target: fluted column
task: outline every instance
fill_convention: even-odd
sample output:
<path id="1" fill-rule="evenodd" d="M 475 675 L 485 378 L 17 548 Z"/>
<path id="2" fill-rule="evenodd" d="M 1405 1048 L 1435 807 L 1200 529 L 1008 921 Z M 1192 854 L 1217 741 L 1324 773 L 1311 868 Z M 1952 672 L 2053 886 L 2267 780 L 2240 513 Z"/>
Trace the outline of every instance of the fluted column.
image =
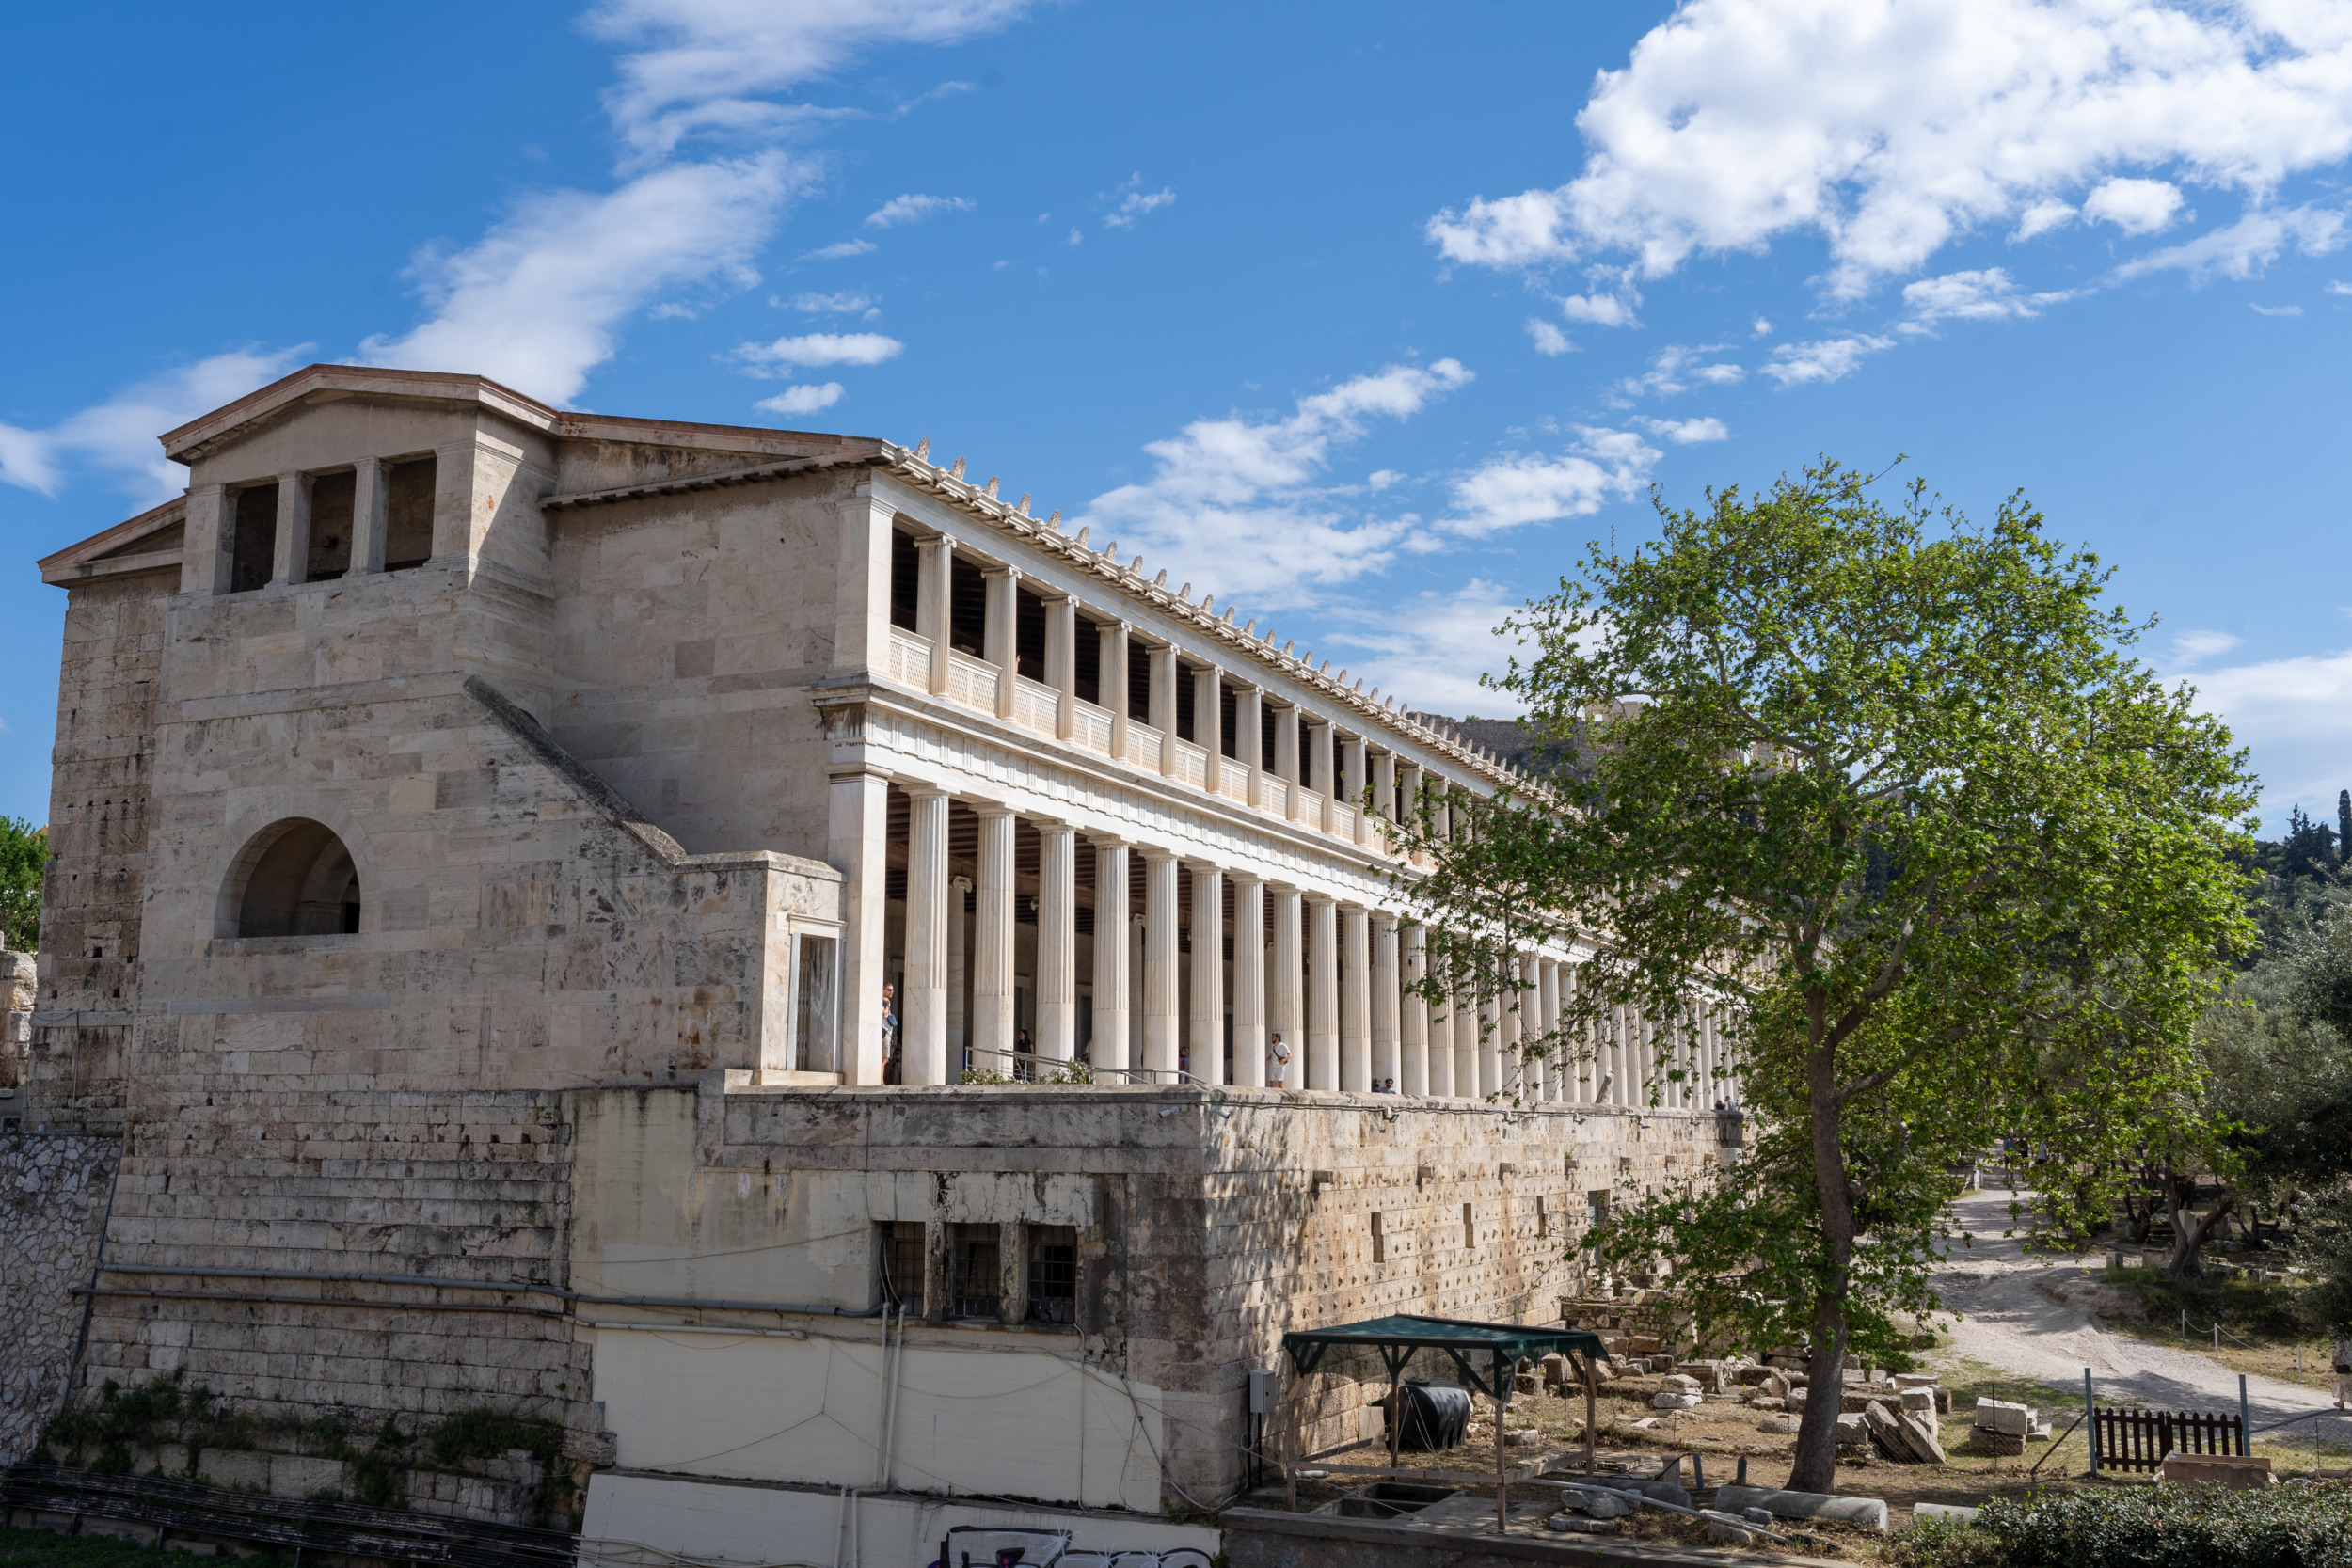
<path id="1" fill-rule="evenodd" d="M 1340 1046 L 1342 1088 L 1350 1092 L 1367 1092 L 1371 1086 L 1369 911 L 1356 905 L 1342 905 L 1338 912 L 1343 958 L 1340 980 Z"/>
<path id="2" fill-rule="evenodd" d="M 1295 887 L 1279 886 L 1274 889 L 1274 931 L 1269 986 L 1269 1053 L 1276 1036 L 1288 1046 L 1292 1058 L 1284 1080 L 1287 1090 L 1301 1090 L 1307 1084 L 1306 1044 L 1302 986 L 1303 895 Z"/>
<path id="3" fill-rule="evenodd" d="M 1294 705 L 1284 705 L 1275 710 L 1275 772 L 1289 784 L 1285 816 L 1294 821 L 1298 817 L 1303 785 L 1300 766 L 1300 710 Z"/>
<path id="4" fill-rule="evenodd" d="M 1232 1009 L 1234 1085 L 1246 1087 L 1263 1087 L 1266 1082 L 1266 975 L 1264 884 L 1258 877 L 1234 875 L 1234 908 Z"/>
<path id="5" fill-rule="evenodd" d="M 1246 799 L 1252 809 L 1261 807 L 1263 802 L 1263 721 L 1262 714 L 1263 692 L 1256 687 L 1235 689 L 1235 757 L 1247 769 Z"/>
<path id="6" fill-rule="evenodd" d="M 1378 911 L 1371 919 L 1371 952 L 1369 968 L 1371 1061 L 1371 1076 L 1376 1085 L 1393 1079 L 1400 1093 L 1405 1091 L 1399 1061 L 1398 1034 L 1399 1018 L 1398 923 L 1394 914 Z"/>
<path id="7" fill-rule="evenodd" d="M 1518 956 L 1505 953 L 1501 961 L 1497 980 L 1497 992 L 1492 1010 L 1494 1042 L 1497 1065 L 1497 1091 L 1509 1096 L 1523 1097 L 1527 1087 L 1522 1057 L 1519 1048 L 1524 1019 L 1518 991 Z"/>
<path id="8" fill-rule="evenodd" d="M 1394 752 L 1384 751 L 1372 760 L 1372 783 L 1375 798 L 1375 817 L 1385 826 L 1378 841 L 1384 852 L 1389 851 L 1392 843 L 1391 831 L 1397 819 L 1397 759 Z"/>
<path id="9" fill-rule="evenodd" d="M 1186 862 L 1192 879 L 1190 1004 L 1187 1035 L 1192 1076 L 1206 1085 L 1224 1084 L 1223 879 L 1220 869 L 1205 862 Z"/>
<path id="10" fill-rule="evenodd" d="M 1537 987 L 1538 1023 L 1546 1051 L 1543 1098 L 1549 1101 L 1560 1101 L 1571 1069 L 1559 1035 L 1561 1009 L 1560 977 L 1562 968 L 1555 959 L 1538 959 Z"/>
<path id="11" fill-rule="evenodd" d="M 1450 999 L 1428 1005 L 1428 1094 L 1434 1098 L 1451 1098 L 1455 1096 L 1453 1040 L 1454 1008 Z M 1427 963 L 1425 942 L 1422 956 L 1424 967 Z"/>
<path id="12" fill-rule="evenodd" d="M 1475 1100 L 1481 1097 L 1480 1079 L 1481 1042 L 1486 1036 L 1478 999 L 1473 991 L 1455 990 L 1454 1010 L 1454 1089 L 1456 1097 Z"/>
<path id="13" fill-rule="evenodd" d="M 1524 1092 L 1530 1100 L 1540 1101 L 1546 1098 L 1549 1075 L 1541 1044 L 1545 1033 L 1541 998 L 1541 960 L 1535 954 L 1524 952 L 1518 959 L 1519 1047 Z"/>
<path id="14" fill-rule="evenodd" d="M 946 991 L 946 1071 L 948 1081 L 955 1081 L 968 1065 L 969 1027 L 969 924 L 965 903 L 975 885 L 971 878 L 959 875 L 949 878 L 946 920 L 947 974 Z"/>
<path id="15" fill-rule="evenodd" d="M 977 806 L 978 842 L 973 990 L 973 1046 L 975 1069 L 1012 1076 L 1016 1037 L 1014 961 L 1015 952 L 1015 815 L 1009 808 L 990 803 Z"/>
<path id="16" fill-rule="evenodd" d="M 1321 792 L 1323 800 L 1320 815 L 1311 825 L 1327 833 L 1335 819 L 1331 806 L 1336 798 L 1337 784 L 1333 769 L 1333 727 L 1327 721 L 1311 720 L 1307 721 L 1309 748 L 1308 767 L 1312 780 L 1312 787 Z"/>
<path id="17" fill-rule="evenodd" d="M 1311 1090 L 1331 1091 L 1342 1088 L 1337 963 L 1337 911 L 1333 899 L 1310 895 L 1307 898 L 1308 969 L 1306 1035 L 1307 1086 Z"/>
<path id="18" fill-rule="evenodd" d="M 947 795 L 927 784 L 907 789 L 910 805 L 903 995 L 900 1000 L 901 1034 L 901 1083 L 910 1085 L 937 1085 L 947 1082 L 946 1037 L 948 962 Z"/>
<path id="19" fill-rule="evenodd" d="M 1399 1007 L 1398 1029 L 1400 1064 L 1399 1093 L 1415 1097 L 1427 1097 L 1431 1090 L 1428 1006 L 1426 1000 L 1412 989 L 1425 976 L 1425 927 L 1417 923 L 1404 925 L 1399 933 Z"/>
<path id="20" fill-rule="evenodd" d="M 1366 766 L 1367 751 L 1365 739 L 1359 735 L 1349 736 L 1344 743 L 1345 784 L 1350 802 L 1355 808 L 1354 841 L 1359 845 L 1368 844 L 1370 836 Z"/>
<path id="21" fill-rule="evenodd" d="M 1144 971 L 1143 1067 L 1155 1082 L 1172 1082 L 1178 1063 L 1181 1021 L 1179 989 L 1179 909 L 1178 863 L 1172 852 L 1149 847 L 1143 851 L 1146 863 L 1146 901 Z"/>
<path id="22" fill-rule="evenodd" d="M 1130 978 L 1128 971 L 1127 915 L 1129 907 L 1127 846 L 1119 840 L 1090 836 L 1095 857 L 1094 920 L 1093 1035 L 1089 1053 L 1091 1066 L 1118 1073 L 1130 1067 Z"/>
<path id="23" fill-rule="evenodd" d="M 1042 1058 L 1067 1062 L 1074 1058 L 1076 1035 L 1075 833 L 1072 826 L 1051 821 L 1039 823 L 1040 842 L 1035 1053 Z"/>
<path id="24" fill-rule="evenodd" d="M 1222 730 L 1221 671 L 1213 665 L 1195 669 L 1193 679 L 1194 700 L 1194 743 L 1205 752 L 1202 785 L 1206 793 L 1215 796 L 1221 790 Z"/>
<path id="25" fill-rule="evenodd" d="M 845 1085 L 881 1085 L 883 1060 L 883 986 L 887 983 L 886 926 L 888 780 L 878 772 L 856 771 L 832 777 L 828 796 L 828 862 L 845 874 L 847 918 L 839 1000 L 840 1041 L 837 1060 Z"/>
<path id="26" fill-rule="evenodd" d="M 986 589 L 984 646 L 988 659 L 998 667 L 995 715 L 1001 719 L 1010 719 L 1014 713 L 1018 658 L 1017 634 L 1018 589 L 1023 574 L 1013 567 L 989 567 L 985 573 Z"/>
<path id="27" fill-rule="evenodd" d="M 942 534 L 916 541 L 918 562 L 916 630 L 930 642 L 926 688 L 933 695 L 946 695 L 949 689 L 952 626 L 952 570 L 956 543 L 952 536 Z"/>
<path id="28" fill-rule="evenodd" d="M 1120 761 L 1127 756 L 1130 721 L 1129 626 L 1121 620 L 1098 625 L 1098 693 L 1102 706 L 1111 714 L 1110 756 Z"/>
<path id="29" fill-rule="evenodd" d="M 1165 777 L 1174 777 L 1177 771 L 1177 658 L 1174 647 L 1163 643 L 1149 648 L 1149 699 L 1147 722 L 1161 733 L 1160 772 Z"/>
<path id="30" fill-rule="evenodd" d="M 1076 602 L 1070 596 L 1062 594 L 1045 599 L 1045 629 L 1044 683 L 1057 692 L 1056 736 L 1066 741 L 1075 733 L 1077 713 L 1076 676 Z"/>

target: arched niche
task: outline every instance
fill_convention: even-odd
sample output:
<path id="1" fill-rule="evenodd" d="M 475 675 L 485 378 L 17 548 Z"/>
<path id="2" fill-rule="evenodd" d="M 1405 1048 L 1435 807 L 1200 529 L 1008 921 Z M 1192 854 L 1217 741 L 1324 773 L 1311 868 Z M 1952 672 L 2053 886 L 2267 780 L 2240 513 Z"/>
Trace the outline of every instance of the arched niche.
<path id="1" fill-rule="evenodd" d="M 350 934 L 359 931 L 363 895 L 354 858 L 342 840 L 326 825 L 307 817 L 290 817 L 271 824 L 251 838 L 232 867 L 216 935 L 238 938 L 301 937 Z"/>

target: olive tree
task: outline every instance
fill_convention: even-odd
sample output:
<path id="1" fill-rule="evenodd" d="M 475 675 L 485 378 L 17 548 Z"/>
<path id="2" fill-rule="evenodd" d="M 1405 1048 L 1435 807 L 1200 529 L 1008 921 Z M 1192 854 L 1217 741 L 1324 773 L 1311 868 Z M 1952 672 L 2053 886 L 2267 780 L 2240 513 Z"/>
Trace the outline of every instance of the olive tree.
<path id="1" fill-rule="evenodd" d="M 2056 545 L 2022 498 L 1979 526 L 1913 485 L 1886 505 L 1868 478 L 1827 461 L 1758 495 L 1712 491 L 1703 511 L 1660 509 L 1661 537 L 1626 555 L 1592 546 L 1575 576 L 1506 624 L 1523 651 L 1491 685 L 1524 706 L 1535 736 L 1567 762 L 1486 799 L 1425 797 L 1401 829 L 1422 863 L 1398 879 L 1428 927 L 1425 997 L 1501 996 L 1512 954 L 1575 931 L 1594 942 L 1549 1034 L 1527 1028 L 1522 1051 L 1589 1083 L 1594 1041 L 1619 1008 L 1654 1021 L 1660 1047 L 1643 1087 L 1650 1104 L 1688 1101 L 1671 1026 L 1703 998 L 1721 1020 L 1756 1133 L 1743 1158 L 1705 1182 L 1633 1195 L 1596 1241 L 1607 1265 L 1667 1267 L 1708 1330 L 1754 1346 L 1805 1342 L 1813 1387 L 1836 1389 L 1850 1351 L 1883 1355 L 1896 1348 L 1895 1313 L 1924 1310 L 1960 1164 L 2002 1133 L 2036 1151 L 2045 1208 L 2059 1225 L 2086 1225 L 2109 1210 L 2107 1177 L 2154 1139 L 2174 1147 L 2202 1139 L 2192 1026 L 2216 989 L 2217 962 L 2249 940 L 2239 871 L 2251 784 L 2225 730 L 2130 656 L 2140 626 L 2104 600 L 2108 573 L 2092 555 Z M 1834 1481 L 1836 1400 L 1805 1404 L 1791 1486 L 1822 1490 Z"/>

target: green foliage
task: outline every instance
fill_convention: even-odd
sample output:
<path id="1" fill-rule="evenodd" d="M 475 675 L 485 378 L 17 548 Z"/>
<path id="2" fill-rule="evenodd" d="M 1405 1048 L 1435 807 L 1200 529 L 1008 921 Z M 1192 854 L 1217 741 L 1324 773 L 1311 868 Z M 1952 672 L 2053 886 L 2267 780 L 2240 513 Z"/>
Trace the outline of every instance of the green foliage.
<path id="1" fill-rule="evenodd" d="M 187 1446 L 190 1475 L 205 1449 L 237 1449 L 256 1447 L 257 1430 L 251 1417 L 231 1413 L 211 1389 L 200 1386 L 186 1390 L 167 1379 L 158 1378 L 136 1389 L 125 1390 L 111 1378 L 103 1383 L 98 1402 L 64 1409 L 45 1422 L 33 1463 L 87 1465 L 104 1473 L 126 1473 L 133 1467 L 133 1450 L 175 1442 Z"/>
<path id="2" fill-rule="evenodd" d="M 2303 1295 L 2303 1316 L 2314 1327 L 2331 1336 L 2352 1336 L 2352 1178 L 2335 1182 L 2302 1211 L 2295 1249 L 2299 1262 L 2310 1272 L 2313 1284 Z"/>
<path id="3" fill-rule="evenodd" d="M 532 1504 L 537 1522 L 544 1523 L 551 1511 L 568 1510 L 576 1488 L 562 1451 L 562 1429 L 553 1422 L 528 1419 L 485 1407 L 456 1414 L 438 1425 L 425 1442 L 426 1458 L 438 1466 L 456 1469 L 520 1449 L 532 1453 L 545 1479 Z"/>
<path id="4" fill-rule="evenodd" d="M 2107 1216 L 2115 1171 L 2153 1143 L 2225 1157 L 2197 1112 L 2202 1068 L 2190 1040 L 2226 958 L 2251 944 L 2240 826 L 2253 791 L 2225 730 L 2128 655 L 2142 628 L 2102 601 L 2107 570 L 2043 537 L 2043 519 L 2015 497 L 1980 528 L 1913 487 L 1889 510 L 1863 476 L 1828 462 L 1757 496 L 1714 494 L 1705 513 L 1661 509 L 1662 539 L 1627 557 L 1592 548 L 1575 579 L 1508 624 L 1532 652 L 1492 683 L 1525 705 L 1533 730 L 1581 759 L 1533 787 L 1481 800 L 1455 793 L 1443 834 L 1427 800 L 1405 832 L 1433 869 L 1397 881 L 1430 927 L 1427 998 L 1502 995 L 1511 956 L 1572 927 L 1611 937 L 1579 973 L 1559 1030 L 1525 1048 L 1581 1073 L 1622 1008 L 1654 1024 L 1661 1103 L 1691 1102 L 1677 1054 L 1696 977 L 1740 1054 L 1757 1140 L 1722 1182 L 1629 1204 L 1598 1241 L 1605 1264 L 1629 1271 L 1670 1260 L 1703 1324 L 1751 1345 L 1810 1339 L 1816 1378 L 1834 1378 L 1847 1348 L 1891 1352 L 1894 1312 L 1921 1310 L 1954 1168 L 1999 1134 L 2044 1151 L 2035 1176 L 2060 1224 L 2083 1231 Z M 1824 1403 L 1800 1432 L 1798 1486 L 1828 1484 L 1835 1413 Z"/>
<path id="5" fill-rule="evenodd" d="M 2184 1311 L 2200 1327 L 2217 1322 L 2226 1333 L 2248 1338 L 2293 1341 L 2302 1338 L 2311 1292 L 2307 1288 L 2244 1277 L 2177 1279 L 2160 1270 L 2134 1268 L 2102 1270 L 2101 1282 L 2137 1298 L 2152 1327 L 2159 1331 L 2176 1323 Z"/>
<path id="6" fill-rule="evenodd" d="M 42 889 L 49 854 L 44 830 L 22 819 L 0 817 L 0 945 L 18 951 L 35 951 L 38 946 Z"/>
<path id="7" fill-rule="evenodd" d="M 2159 1485 L 2086 1491 L 1987 1502 L 1970 1529 L 1946 1533 L 1948 1556 L 1915 1558 L 1919 1568 L 2352 1568 L 2352 1490 L 2339 1484 L 2298 1484 L 2253 1490 Z"/>
<path id="8" fill-rule="evenodd" d="M 0 1568 L 188 1568 L 192 1559 L 184 1552 L 174 1555 L 117 1538 L 90 1534 L 70 1537 L 50 1530 L 32 1528 L 0 1528 Z"/>
<path id="9" fill-rule="evenodd" d="M 1915 1517 L 1906 1528 L 1889 1539 L 1883 1560 L 1898 1568 L 2003 1568 L 2005 1560 L 2000 1543 L 1989 1534 L 1948 1519 Z"/>

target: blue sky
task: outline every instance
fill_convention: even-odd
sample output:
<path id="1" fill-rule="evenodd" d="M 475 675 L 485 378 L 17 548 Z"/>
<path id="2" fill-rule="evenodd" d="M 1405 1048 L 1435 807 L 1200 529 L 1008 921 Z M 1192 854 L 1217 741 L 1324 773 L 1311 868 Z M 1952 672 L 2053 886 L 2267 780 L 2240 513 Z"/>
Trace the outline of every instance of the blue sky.
<path id="1" fill-rule="evenodd" d="M 1963 509 L 1983 515 L 2016 488 L 2115 565 L 2121 601 L 2162 619 L 2150 657 L 2197 685 L 2252 749 L 2272 822 L 2352 783 L 2352 607 L 2344 467 L 2352 320 L 2352 2 L 2123 0 L 1695 0 L 1691 5 L 1107 4 L 1100 0 L 641 0 L 481 8 L 414 0 L 397 12 L 248 3 L 189 28 L 157 7 L 13 8 L 0 23 L 0 118 L 15 214 L 0 273 L 0 524 L 21 564 L 0 578 L 0 812 L 44 820 L 62 598 L 29 562 L 175 492 L 153 436 L 301 362 L 332 358 L 484 372 L 545 399 L 610 412 L 919 438 L 1160 565 L 1422 707 L 1494 712 L 1473 685 L 1502 612 L 1566 572 L 1585 539 L 1646 535 L 1649 484 L 1689 503 L 1709 483 L 1757 485 L 1823 451 L 1873 467 L 1899 454 Z"/>

